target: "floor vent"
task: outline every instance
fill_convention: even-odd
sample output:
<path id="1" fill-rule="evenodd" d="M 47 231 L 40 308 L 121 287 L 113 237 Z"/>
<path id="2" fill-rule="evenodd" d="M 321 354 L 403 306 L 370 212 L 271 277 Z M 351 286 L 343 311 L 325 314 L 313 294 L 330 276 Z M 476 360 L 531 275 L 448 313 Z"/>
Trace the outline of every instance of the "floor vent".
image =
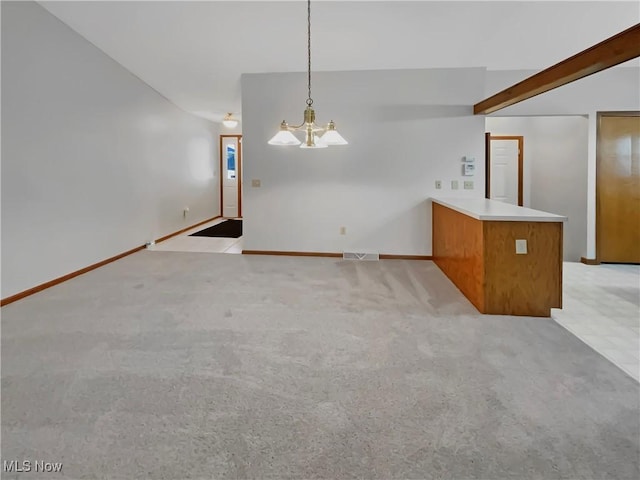
<path id="1" fill-rule="evenodd" d="M 343 252 L 343 259 L 348 260 L 374 261 L 379 261 L 379 253 L 369 253 L 347 252 Z"/>

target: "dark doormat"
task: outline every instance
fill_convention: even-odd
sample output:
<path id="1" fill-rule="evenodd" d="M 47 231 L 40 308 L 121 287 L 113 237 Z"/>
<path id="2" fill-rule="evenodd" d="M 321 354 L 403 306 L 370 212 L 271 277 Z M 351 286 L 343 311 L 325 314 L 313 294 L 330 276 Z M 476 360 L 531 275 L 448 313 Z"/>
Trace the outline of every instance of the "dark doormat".
<path id="1" fill-rule="evenodd" d="M 190 236 L 218 237 L 231 238 L 238 238 L 242 236 L 242 220 L 235 220 L 231 219 L 192 234 Z"/>

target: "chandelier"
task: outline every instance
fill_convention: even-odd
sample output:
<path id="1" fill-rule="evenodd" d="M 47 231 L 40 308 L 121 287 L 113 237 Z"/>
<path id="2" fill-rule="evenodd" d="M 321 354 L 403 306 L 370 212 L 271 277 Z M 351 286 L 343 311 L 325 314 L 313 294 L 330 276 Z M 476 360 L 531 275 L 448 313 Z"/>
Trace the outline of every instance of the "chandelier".
<path id="1" fill-rule="evenodd" d="M 225 127 L 230 128 L 234 128 L 238 125 L 238 120 L 234 118 L 233 117 L 231 112 L 225 115 L 222 122 Z"/>
<path id="2" fill-rule="evenodd" d="M 300 125 L 290 126 L 284 119 L 280 125 L 280 129 L 268 143 L 271 145 L 282 145 L 287 146 L 296 145 L 300 145 L 300 148 L 326 148 L 327 146 L 344 145 L 348 143 L 338 132 L 332 119 L 325 127 L 319 126 L 315 123 L 315 112 L 312 107 L 313 101 L 311 94 L 311 1 L 307 0 L 307 42 L 308 64 L 307 75 L 308 97 L 306 101 L 306 108 L 304 111 L 304 121 Z M 291 132 L 302 131 L 305 133 L 305 140 L 301 143 L 299 139 Z"/>

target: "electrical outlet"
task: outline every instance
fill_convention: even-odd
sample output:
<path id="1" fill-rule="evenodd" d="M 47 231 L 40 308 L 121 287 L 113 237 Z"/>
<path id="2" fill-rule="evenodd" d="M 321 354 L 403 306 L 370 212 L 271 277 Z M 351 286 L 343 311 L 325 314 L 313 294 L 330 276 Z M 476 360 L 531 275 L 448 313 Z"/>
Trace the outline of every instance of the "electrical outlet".
<path id="1" fill-rule="evenodd" d="M 261 181 L 258 179 L 252 179 L 251 184 L 251 185 L 253 188 L 257 188 L 261 187 Z"/>
<path id="2" fill-rule="evenodd" d="M 436 189 L 440 189 L 442 188 L 442 184 L 441 180 L 436 180 L 435 183 L 435 187 Z"/>
<path id="3" fill-rule="evenodd" d="M 452 180 L 451 183 L 451 189 L 453 190 L 457 190 L 459 187 L 458 180 Z"/>
<path id="4" fill-rule="evenodd" d="M 527 254 L 527 240 L 525 239 L 516 239 L 515 242 L 515 246 L 516 254 Z"/>
<path id="5" fill-rule="evenodd" d="M 473 190 L 474 188 L 474 182 L 472 181 L 464 181 L 464 189 L 467 190 Z"/>
<path id="6" fill-rule="evenodd" d="M 346 235 L 346 227 L 342 226 L 340 228 L 340 235 Z"/>

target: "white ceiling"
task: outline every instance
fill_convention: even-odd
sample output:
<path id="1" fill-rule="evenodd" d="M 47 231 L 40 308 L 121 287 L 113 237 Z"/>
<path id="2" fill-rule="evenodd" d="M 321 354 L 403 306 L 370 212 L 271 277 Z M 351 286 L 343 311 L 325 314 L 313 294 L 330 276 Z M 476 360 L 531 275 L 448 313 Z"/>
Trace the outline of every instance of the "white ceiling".
<path id="1" fill-rule="evenodd" d="M 580 51 L 640 21 L 639 1 L 572 1 L 568 2 L 470 1 L 324 1 L 312 0 L 312 51 L 313 71 L 454 67 L 486 67 L 490 69 L 542 69 Z M 306 71 L 306 1 L 249 1 L 225 1 L 186 2 L 174 1 L 40 2 L 46 9 L 152 87 L 184 110 L 218 121 L 225 112 L 240 112 L 240 77 L 242 73 Z"/>

